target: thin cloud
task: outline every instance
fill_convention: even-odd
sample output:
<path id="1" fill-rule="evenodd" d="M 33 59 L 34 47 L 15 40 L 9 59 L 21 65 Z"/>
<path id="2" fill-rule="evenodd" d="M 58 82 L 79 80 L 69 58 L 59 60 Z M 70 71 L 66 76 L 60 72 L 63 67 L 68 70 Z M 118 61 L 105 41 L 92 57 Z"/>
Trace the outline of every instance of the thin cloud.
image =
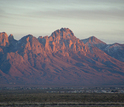
<path id="1" fill-rule="evenodd" d="M 120 20 L 124 20 L 124 13 L 123 15 L 124 11 L 122 10 L 116 10 L 112 9 L 114 10 L 107 10 L 109 11 L 101 10 L 93 10 L 95 11 L 89 10 L 68 10 L 70 11 L 66 10 L 62 10 L 48 11 L 47 12 L 41 11 L 31 12 L 27 13 L 27 17 L 29 14 L 29 18 L 30 16 L 35 17 L 44 18 L 42 17 L 47 18 L 63 18 L 78 19 L 84 19 L 89 20 L 87 19 L 92 20 L 109 20 L 107 19 L 111 20 L 109 19 L 115 20 L 113 19 Z"/>

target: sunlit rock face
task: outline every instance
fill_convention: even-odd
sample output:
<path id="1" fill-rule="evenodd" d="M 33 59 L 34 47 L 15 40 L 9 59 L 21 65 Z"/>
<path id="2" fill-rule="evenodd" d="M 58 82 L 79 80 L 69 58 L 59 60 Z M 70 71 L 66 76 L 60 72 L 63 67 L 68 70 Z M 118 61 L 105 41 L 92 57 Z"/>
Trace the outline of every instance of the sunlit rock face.
<path id="1" fill-rule="evenodd" d="M 4 46 L 4 47 L 9 45 L 8 36 L 5 32 L 1 32 L 3 33 L 0 33 L 0 46 Z"/>
<path id="2" fill-rule="evenodd" d="M 44 84 L 51 85 L 87 85 L 108 85 L 123 84 L 124 78 L 124 62 L 120 61 L 119 60 L 119 56 L 123 59 L 123 54 L 118 53 L 119 52 L 123 50 L 123 44 L 115 44 L 109 45 L 105 43 L 93 36 L 87 39 L 81 40 L 77 38 L 76 37 L 72 31 L 68 28 L 62 28 L 57 30 L 56 30 L 49 36 L 40 36 L 37 38 L 30 34 L 23 37 L 19 40 L 15 40 L 13 35 L 11 33 L 9 36 L 5 33 L 0 33 L 0 84 L 6 83 L 7 84 L 11 83 L 18 84 L 39 84 L 46 85 Z M 113 57 L 115 54 L 112 53 L 117 53 L 117 56 L 118 57 Z"/>
<path id="3" fill-rule="evenodd" d="M 62 28 L 59 30 L 57 30 L 52 33 L 51 36 L 47 37 L 49 36 L 41 37 L 43 36 L 38 37 L 39 42 L 46 48 L 44 49 L 52 52 L 55 52 L 62 51 L 64 56 L 64 50 L 72 50 L 76 52 L 77 50 L 77 52 L 82 51 L 85 49 L 86 51 L 86 48 L 84 44 L 84 43 L 74 36 L 74 33 L 68 28 Z"/>

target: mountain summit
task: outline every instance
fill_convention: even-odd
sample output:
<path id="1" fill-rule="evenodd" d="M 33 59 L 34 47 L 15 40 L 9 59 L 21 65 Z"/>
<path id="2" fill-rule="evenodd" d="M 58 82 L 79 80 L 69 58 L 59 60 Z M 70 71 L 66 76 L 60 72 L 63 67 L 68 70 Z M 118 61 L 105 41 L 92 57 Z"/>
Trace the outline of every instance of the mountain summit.
<path id="1" fill-rule="evenodd" d="M 101 49 L 107 46 L 107 44 L 102 41 L 98 39 L 94 36 L 91 37 L 87 39 L 84 39 L 82 40 L 84 43 L 85 44 L 90 47 L 90 46 L 94 46 L 99 48 L 100 49 Z"/>
<path id="2" fill-rule="evenodd" d="M 60 29 L 55 31 L 49 36 L 43 36 L 45 37 L 40 36 L 37 38 L 30 34 L 23 37 L 19 40 L 15 40 L 12 34 L 8 36 L 5 32 L 1 33 L 0 34 L 0 84 L 31 84 L 50 85 L 54 85 L 59 86 L 60 84 L 63 85 L 71 85 L 69 86 L 76 85 L 110 85 L 123 84 L 124 78 L 124 62 L 119 59 L 119 54 L 121 58 L 123 58 L 123 54 L 117 53 L 118 57 L 114 57 L 114 55 L 110 52 L 114 47 L 122 46 L 116 50 L 114 49 L 115 54 L 118 50 L 122 51 L 123 47 L 123 44 L 113 45 L 113 47 L 103 42 L 95 37 L 94 36 L 87 39 L 81 40 L 77 38 L 76 37 L 72 31 L 68 28 L 62 28 Z"/>

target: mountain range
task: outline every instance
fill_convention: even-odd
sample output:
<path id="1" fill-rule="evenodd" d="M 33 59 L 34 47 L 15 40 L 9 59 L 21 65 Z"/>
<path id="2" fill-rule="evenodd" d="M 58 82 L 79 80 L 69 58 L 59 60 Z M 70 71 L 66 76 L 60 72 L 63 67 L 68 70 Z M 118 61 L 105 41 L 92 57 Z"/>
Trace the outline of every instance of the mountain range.
<path id="1" fill-rule="evenodd" d="M 94 85 L 124 85 L 124 44 L 115 43 L 113 44 L 107 44 L 93 36 L 86 39 L 81 40 L 77 38 L 72 31 L 68 28 L 62 28 L 55 31 L 49 36 L 43 36 L 45 37 L 40 36 L 37 38 L 30 34 L 23 37 L 19 40 L 15 40 L 12 34 L 8 35 L 4 32 L 0 32 L 0 84 L 23 84 L 27 85 L 34 84 L 43 85 L 70 86 L 75 85 L 79 86 Z"/>

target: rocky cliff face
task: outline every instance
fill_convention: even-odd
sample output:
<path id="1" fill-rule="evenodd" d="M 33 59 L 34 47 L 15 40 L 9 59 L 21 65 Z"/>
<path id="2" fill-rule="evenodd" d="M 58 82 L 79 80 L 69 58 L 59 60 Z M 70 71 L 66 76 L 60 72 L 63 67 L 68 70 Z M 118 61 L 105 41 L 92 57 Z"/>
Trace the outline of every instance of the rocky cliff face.
<path id="1" fill-rule="evenodd" d="M 13 84 L 40 84 L 45 85 L 43 84 L 60 85 L 90 85 L 119 84 L 123 84 L 124 78 L 124 62 L 122 62 L 117 59 L 112 57 L 105 51 L 102 49 L 107 49 L 107 44 L 101 41 L 94 37 L 92 37 L 86 40 L 79 40 L 70 29 L 66 28 L 62 28 L 59 30 L 57 30 L 52 33 L 51 36 L 47 36 L 43 37 L 41 36 L 37 38 L 32 35 L 28 35 L 23 37 L 19 40 L 18 41 L 14 39 L 13 35 L 8 36 L 6 33 L 0 33 L 0 84 L 4 84 L 4 83 L 8 84 L 12 83 Z"/>

